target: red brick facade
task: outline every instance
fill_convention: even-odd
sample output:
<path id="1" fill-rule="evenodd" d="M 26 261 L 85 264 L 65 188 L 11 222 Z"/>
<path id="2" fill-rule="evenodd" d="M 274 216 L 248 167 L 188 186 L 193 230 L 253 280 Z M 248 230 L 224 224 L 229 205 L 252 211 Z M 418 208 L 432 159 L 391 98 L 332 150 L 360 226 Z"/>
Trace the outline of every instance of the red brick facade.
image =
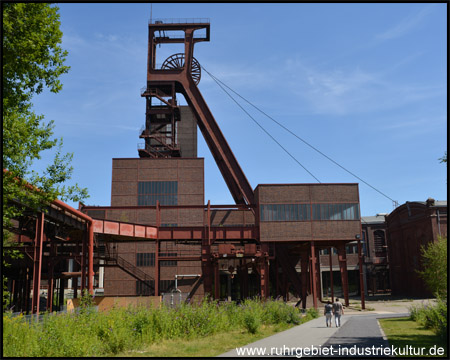
<path id="1" fill-rule="evenodd" d="M 390 277 L 393 295 L 409 296 L 416 297 L 428 297 L 432 295 L 416 271 L 421 269 L 421 247 L 437 240 L 438 235 L 447 236 L 447 202 L 438 202 L 430 199 L 426 202 L 408 202 L 395 209 L 393 212 L 386 217 L 388 236 L 388 253 L 390 268 Z"/>

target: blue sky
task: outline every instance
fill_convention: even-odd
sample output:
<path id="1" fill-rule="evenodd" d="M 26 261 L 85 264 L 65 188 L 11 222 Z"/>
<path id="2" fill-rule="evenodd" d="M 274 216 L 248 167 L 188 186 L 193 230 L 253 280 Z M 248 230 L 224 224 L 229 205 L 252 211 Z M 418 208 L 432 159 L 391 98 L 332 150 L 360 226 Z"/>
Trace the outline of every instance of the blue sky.
<path id="1" fill-rule="evenodd" d="M 441 201 L 447 199 L 447 167 L 437 161 L 447 149 L 447 5 L 427 3 L 397 4 L 247 4 L 231 3 L 205 4 L 157 3 L 152 6 L 152 18 L 210 18 L 212 40 L 196 45 L 194 56 L 209 72 L 302 138 L 388 196 L 401 204 L 407 201 L 425 201 L 429 196 Z M 70 72 L 62 77 L 63 89 L 59 94 L 44 92 L 34 98 L 35 111 L 56 122 L 55 135 L 64 139 L 64 151 L 74 153 L 74 182 L 88 189 L 91 197 L 84 202 L 90 205 L 110 205 L 112 158 L 137 157 L 138 132 L 145 120 L 145 100 L 140 97 L 140 89 L 146 84 L 147 30 L 151 4 L 67 4 L 60 4 L 61 28 L 64 34 L 62 46 L 68 51 L 67 65 L 71 66 Z M 203 73 L 199 88 L 253 188 L 263 183 L 313 183 L 317 181 L 290 158 L 238 108 L 207 74 Z M 322 183 L 353 183 L 359 181 L 299 141 L 252 108 L 243 104 L 249 112 Z M 199 131 L 198 157 L 205 157 L 205 199 L 215 204 L 232 204 L 233 200 Z M 362 216 L 393 211 L 392 202 L 361 182 L 359 191 Z M 163 46 L 158 50 L 161 60 L 180 50 Z"/>

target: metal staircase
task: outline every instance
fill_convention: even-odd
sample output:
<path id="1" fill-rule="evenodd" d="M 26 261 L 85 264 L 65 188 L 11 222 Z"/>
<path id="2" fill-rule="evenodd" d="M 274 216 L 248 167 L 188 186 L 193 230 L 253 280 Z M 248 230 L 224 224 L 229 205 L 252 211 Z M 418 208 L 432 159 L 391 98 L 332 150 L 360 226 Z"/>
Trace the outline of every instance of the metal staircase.
<path id="1" fill-rule="evenodd" d="M 154 279 L 131 263 L 125 260 L 125 259 L 118 255 L 117 251 L 110 249 L 110 244 L 106 242 L 99 244 L 96 238 L 95 242 L 97 249 L 98 259 L 104 260 L 104 264 L 110 266 L 116 266 L 125 272 L 144 284 L 150 288 L 150 293 L 154 294 L 155 290 L 154 285 Z"/>

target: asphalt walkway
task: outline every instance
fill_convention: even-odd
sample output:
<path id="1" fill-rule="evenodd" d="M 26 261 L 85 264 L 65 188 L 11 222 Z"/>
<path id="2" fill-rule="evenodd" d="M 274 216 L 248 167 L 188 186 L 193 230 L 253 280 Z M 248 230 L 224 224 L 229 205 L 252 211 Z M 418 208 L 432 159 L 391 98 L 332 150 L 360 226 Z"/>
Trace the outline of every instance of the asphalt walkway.
<path id="1" fill-rule="evenodd" d="M 336 328 L 333 321 L 333 328 L 326 327 L 324 315 L 306 323 L 255 342 L 219 355 L 219 357 L 263 357 L 292 356 L 297 358 L 315 356 L 350 357 L 365 357 L 378 356 L 386 356 L 381 351 L 389 345 L 380 328 L 377 319 L 388 317 L 401 317 L 409 315 L 407 307 L 412 303 L 404 304 L 395 305 L 389 304 L 374 306 L 374 311 L 367 311 L 363 312 L 347 309 L 341 319 L 341 327 Z"/>

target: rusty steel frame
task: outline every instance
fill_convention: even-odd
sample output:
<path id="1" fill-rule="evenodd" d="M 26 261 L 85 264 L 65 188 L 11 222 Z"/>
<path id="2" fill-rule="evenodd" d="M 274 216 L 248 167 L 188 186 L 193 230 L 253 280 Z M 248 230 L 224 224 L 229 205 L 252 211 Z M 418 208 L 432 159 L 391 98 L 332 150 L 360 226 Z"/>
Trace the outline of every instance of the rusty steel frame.
<path id="1" fill-rule="evenodd" d="M 44 222 L 47 220 L 43 210 L 35 214 L 36 220 L 36 226 L 34 238 L 31 247 L 23 247 L 17 248 L 29 256 L 28 249 L 31 248 L 33 253 L 33 287 L 31 307 L 32 314 L 39 314 L 40 308 L 39 304 L 42 273 L 43 251 L 44 245 L 48 243 L 50 246 L 50 254 L 47 259 L 48 263 L 48 288 L 47 309 L 52 311 L 54 286 L 53 270 L 54 266 L 58 261 L 56 259 L 56 244 L 47 235 L 44 229 Z M 52 201 L 48 207 L 48 211 L 50 220 L 55 221 L 52 217 L 58 212 L 62 217 L 67 216 L 72 217 L 75 222 L 80 222 L 84 221 L 86 224 L 86 230 L 87 242 L 84 250 L 81 255 L 82 262 L 87 265 L 88 281 L 88 291 L 93 295 L 93 280 L 94 276 L 93 267 L 93 247 L 94 237 L 92 223 L 92 218 L 57 199 Z M 29 290 L 29 280 L 25 280 L 25 292 L 22 296 L 20 308 L 25 301 L 26 312 L 28 312 L 28 304 L 30 295 Z M 32 191 L 40 191 L 39 189 L 25 182 L 24 186 Z M 23 235 L 18 235 L 20 241 Z M 2 172 L 7 173 L 6 168 Z M 15 181 L 20 181 L 16 177 Z M 82 269 L 82 273 L 87 269 Z M 76 254 L 73 258 L 77 258 Z"/>
<path id="2" fill-rule="evenodd" d="M 197 120 L 198 125 L 207 144 L 226 183 L 236 203 L 254 205 L 255 201 L 253 190 L 214 118 L 192 77 L 192 67 L 194 44 L 200 41 L 209 41 L 210 23 L 172 24 L 155 24 L 149 23 L 148 50 L 147 79 L 147 90 L 164 86 L 175 84 L 176 90 L 184 95 Z M 184 43 L 184 67 L 179 69 L 163 70 L 155 69 L 155 65 L 157 44 L 165 43 Z M 157 36 L 155 32 L 163 33 L 168 30 L 183 31 L 185 35 L 183 39 Z M 194 31 L 205 29 L 207 36 L 203 38 L 194 38 Z"/>
<path id="3" fill-rule="evenodd" d="M 276 294 L 280 288 L 288 298 L 289 282 L 287 273 L 283 270 L 282 286 L 278 274 L 278 264 L 289 260 L 287 251 L 270 256 L 269 247 L 274 246 L 275 242 L 261 242 L 259 234 L 259 211 L 253 190 L 197 86 L 196 80 L 192 76 L 194 44 L 201 41 L 209 41 L 210 33 L 210 23 L 158 24 L 150 23 L 148 35 L 147 84 L 141 95 L 147 99 L 146 110 L 146 126 L 140 137 L 145 139 L 146 147 L 143 151 L 139 151 L 139 156 L 168 157 L 180 156 L 175 139 L 175 121 L 178 121 L 176 94 L 181 93 L 185 98 L 197 121 L 198 126 L 231 193 L 236 204 L 232 205 L 211 205 L 209 200 L 207 205 L 175 205 L 137 206 L 93 207 L 81 205 L 78 211 L 58 200 L 52 203 L 64 213 L 68 213 L 84 220 L 86 224 L 81 244 L 81 256 L 75 256 L 77 270 L 63 275 L 73 277 L 82 274 L 81 290 L 87 289 L 93 294 L 93 280 L 94 234 L 118 238 L 122 241 L 155 241 L 155 294 L 159 296 L 160 261 L 170 259 L 181 261 L 201 260 L 202 274 L 205 292 L 215 298 L 219 298 L 219 266 L 220 252 L 213 252 L 211 246 L 217 241 L 255 241 L 259 250 L 245 254 L 239 254 L 239 271 L 241 275 L 241 291 L 244 298 L 248 292 L 248 276 L 246 259 L 255 260 L 255 270 L 259 276 L 261 297 L 266 299 L 269 295 L 269 276 L 270 272 L 269 259 L 275 259 L 276 281 Z M 321 288 L 319 248 L 330 247 L 330 268 L 331 296 L 334 297 L 331 246 L 337 248 L 345 302 L 348 307 L 348 284 L 345 245 L 351 239 L 327 240 L 295 241 L 305 245 L 300 252 L 301 260 L 301 284 L 295 284 L 301 293 L 302 307 L 306 309 L 306 301 L 309 285 L 315 309 L 317 308 L 318 289 Z M 91 209 L 132 209 L 137 210 L 156 209 L 156 226 L 152 226 L 108 220 L 93 219 L 83 213 Z M 206 210 L 206 219 L 203 226 L 169 227 L 161 227 L 161 209 L 201 209 Z M 43 232 L 44 214 L 40 214 L 36 220 L 36 236 L 34 240 L 33 267 L 33 313 L 39 313 L 39 293 L 42 264 Z M 249 210 L 255 215 L 255 224 L 251 226 L 220 227 L 211 225 L 211 209 L 226 209 Z M 184 44 L 184 65 L 170 69 L 155 69 L 157 44 L 176 43 Z M 163 257 L 159 255 L 161 242 L 173 240 L 201 241 L 201 253 L 197 256 Z M 163 142 L 163 133 L 157 133 L 170 121 L 172 125 L 171 144 Z M 152 115 L 163 114 L 164 120 L 152 135 L 150 130 Z M 362 308 L 364 308 L 364 291 L 362 283 L 362 267 L 361 244 L 358 240 L 358 248 L 360 271 Z M 151 148 L 150 138 L 159 141 L 159 147 L 166 147 L 165 154 Z M 184 31 L 184 38 L 173 38 L 166 36 L 165 31 Z M 157 98 L 167 106 L 152 106 L 151 97 Z M 194 31 L 202 29 L 206 30 L 206 36 L 199 38 L 194 36 Z M 236 253 L 227 253 L 227 258 L 238 258 Z M 53 286 L 53 273 L 49 278 L 49 286 Z M 54 259 L 50 258 L 52 273 Z M 73 285 L 76 292 L 77 283 Z M 50 307 L 52 302 L 49 297 Z"/>

